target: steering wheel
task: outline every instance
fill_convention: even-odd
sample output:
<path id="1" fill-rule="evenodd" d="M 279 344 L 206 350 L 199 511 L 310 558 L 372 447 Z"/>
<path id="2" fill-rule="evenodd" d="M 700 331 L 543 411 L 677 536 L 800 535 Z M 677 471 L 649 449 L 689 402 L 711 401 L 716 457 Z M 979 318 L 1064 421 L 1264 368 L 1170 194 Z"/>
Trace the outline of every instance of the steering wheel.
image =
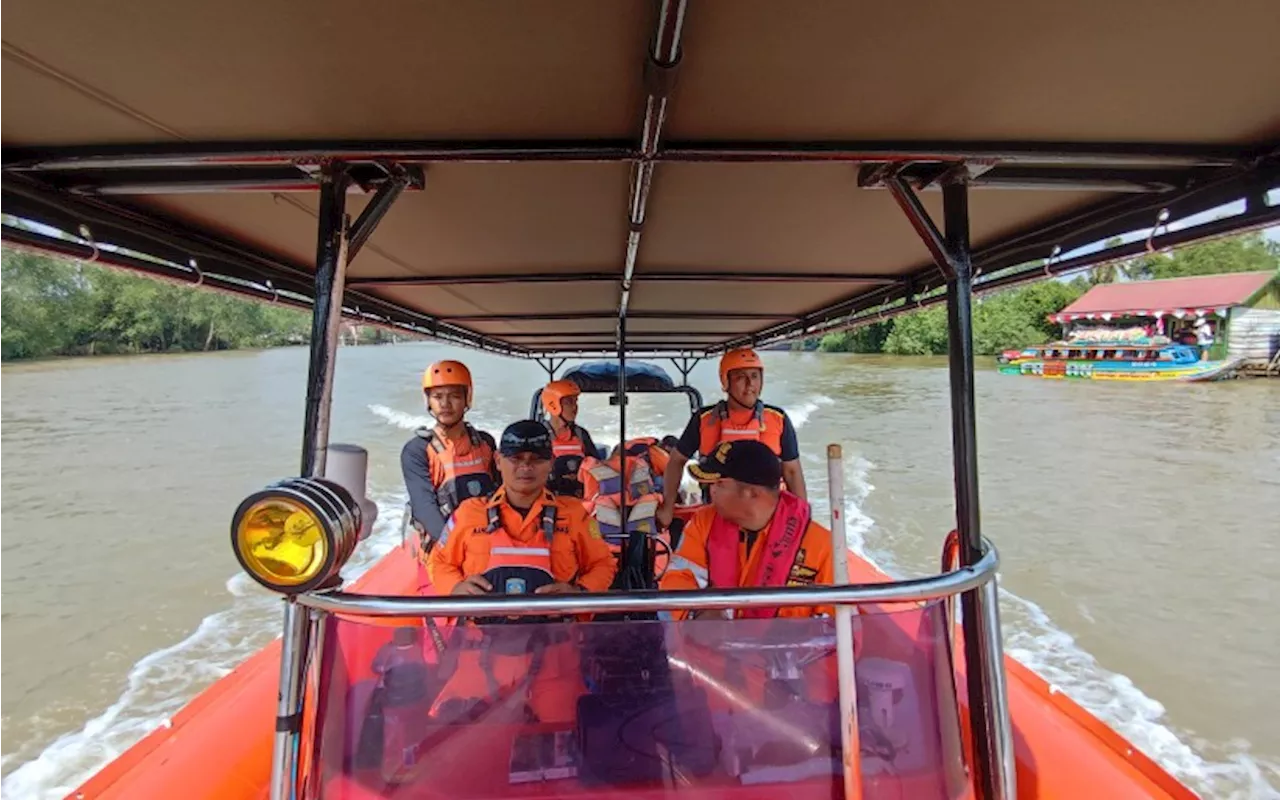
<path id="1" fill-rule="evenodd" d="M 481 575 L 493 588 L 491 593 L 499 595 L 531 595 L 544 586 L 555 584 L 555 579 L 545 571 L 528 567 L 514 566 L 493 567 Z M 561 617 L 541 615 L 543 616 L 527 616 L 507 617 L 499 616 L 474 618 L 474 622 L 479 625 L 544 623 L 558 621 Z"/>

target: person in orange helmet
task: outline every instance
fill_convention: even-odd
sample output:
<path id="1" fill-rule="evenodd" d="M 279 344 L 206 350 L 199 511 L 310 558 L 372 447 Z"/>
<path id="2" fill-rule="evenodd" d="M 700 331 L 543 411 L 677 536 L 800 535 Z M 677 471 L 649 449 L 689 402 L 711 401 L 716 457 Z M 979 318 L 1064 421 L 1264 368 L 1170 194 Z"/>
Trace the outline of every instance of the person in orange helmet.
<path id="1" fill-rule="evenodd" d="M 671 456 L 664 475 L 663 504 L 656 517 L 662 526 L 669 526 L 674 515 L 674 508 L 686 464 L 697 454 L 707 457 L 722 442 L 745 440 L 761 442 L 780 458 L 783 482 L 788 490 L 803 501 L 807 496 L 795 428 L 783 409 L 762 403 L 760 397 L 764 380 L 764 366 L 758 355 L 750 348 L 727 351 L 720 360 L 719 376 L 726 398 L 713 405 L 702 408 L 692 416 Z M 709 499 L 709 493 L 704 493 L 704 499 Z"/>
<path id="2" fill-rule="evenodd" d="M 554 458 L 549 486 L 554 493 L 579 498 L 583 498 L 583 486 L 578 478 L 579 468 L 586 457 L 596 457 L 598 452 L 589 432 L 576 424 L 580 387 L 571 380 L 554 380 L 547 384 L 541 392 L 541 402 L 546 415 L 552 439 Z"/>
<path id="3" fill-rule="evenodd" d="M 441 536 L 450 515 L 467 498 L 486 497 L 495 491 L 499 482 L 495 458 L 496 446 L 493 437 L 486 432 L 477 430 L 464 420 L 473 400 L 473 382 L 468 368 L 458 361 L 444 360 L 430 365 L 423 375 L 422 387 L 427 408 L 436 425 L 418 429 L 402 449 L 401 462 L 413 523 L 421 538 L 420 559 L 424 559 Z"/>

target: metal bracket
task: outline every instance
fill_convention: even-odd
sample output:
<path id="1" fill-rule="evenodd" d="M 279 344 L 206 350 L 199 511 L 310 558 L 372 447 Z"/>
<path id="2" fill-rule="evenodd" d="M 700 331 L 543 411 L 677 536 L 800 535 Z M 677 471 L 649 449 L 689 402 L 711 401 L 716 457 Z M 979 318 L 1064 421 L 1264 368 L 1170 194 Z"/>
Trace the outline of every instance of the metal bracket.
<path id="1" fill-rule="evenodd" d="M 354 259 L 388 211 L 403 191 L 411 186 L 418 188 L 425 186 L 425 178 L 421 167 L 393 164 L 386 168 L 389 174 L 388 180 L 382 184 L 351 227 L 350 231 L 347 256 L 348 262 Z"/>
<path id="2" fill-rule="evenodd" d="M 688 379 L 689 375 L 692 371 L 703 359 L 699 356 L 688 355 L 688 356 L 683 355 L 677 358 L 674 357 L 670 359 L 673 365 L 681 373 L 682 379 L 682 385 L 688 386 Z"/>
<path id="3" fill-rule="evenodd" d="M 884 180 L 886 186 L 929 251 L 935 263 L 950 280 L 957 272 L 958 259 L 948 246 L 943 236 L 915 193 L 901 176 L 895 175 Z"/>
<path id="4" fill-rule="evenodd" d="M 536 357 L 535 362 L 547 372 L 548 377 L 548 381 L 554 380 L 556 372 L 567 362 L 568 358 L 560 358 L 558 361 L 553 355 L 545 358 L 541 357 Z"/>

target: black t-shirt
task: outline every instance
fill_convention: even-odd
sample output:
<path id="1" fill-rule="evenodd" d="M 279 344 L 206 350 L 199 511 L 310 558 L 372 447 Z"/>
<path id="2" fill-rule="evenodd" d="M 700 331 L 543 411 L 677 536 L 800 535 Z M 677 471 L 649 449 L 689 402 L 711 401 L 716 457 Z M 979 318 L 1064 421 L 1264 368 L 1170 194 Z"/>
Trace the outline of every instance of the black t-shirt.
<path id="1" fill-rule="evenodd" d="M 700 410 L 691 417 L 689 422 L 681 436 L 677 447 L 678 451 L 688 459 L 692 459 L 698 452 L 701 438 L 700 427 L 700 421 L 702 414 L 714 408 L 710 406 Z M 788 415 L 782 409 L 765 404 L 764 408 L 774 410 L 783 416 L 783 430 L 780 444 L 781 448 L 780 459 L 784 462 L 796 461 L 799 457 L 798 439 L 793 425 Z"/>

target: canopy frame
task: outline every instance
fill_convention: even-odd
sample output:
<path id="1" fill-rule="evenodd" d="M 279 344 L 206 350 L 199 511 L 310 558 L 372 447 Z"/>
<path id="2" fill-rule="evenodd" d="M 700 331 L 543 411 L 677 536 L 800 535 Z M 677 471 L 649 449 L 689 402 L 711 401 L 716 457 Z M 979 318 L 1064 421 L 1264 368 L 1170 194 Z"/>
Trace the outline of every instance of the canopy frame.
<path id="1" fill-rule="evenodd" d="M 340 161 L 380 199 L 369 207 L 376 210 L 400 192 L 424 189 L 424 160 L 612 160 L 642 163 L 638 151 L 551 143 L 536 145 L 493 143 L 415 148 L 375 142 L 313 145 L 306 150 L 265 143 L 234 145 L 195 144 L 4 150 L 4 240 L 82 258 L 94 248 L 81 238 L 51 236 L 15 222 L 22 219 L 70 233 L 86 225 L 96 240 L 119 248 L 101 261 L 180 280 L 192 274 L 186 266 L 193 258 L 220 289 L 278 301 L 280 291 L 310 299 L 314 274 L 310 266 L 139 207 L 112 193 L 85 193 L 66 179 L 93 175 L 101 187 L 113 176 L 134 187 L 147 185 L 141 173 L 162 170 L 166 186 L 188 174 L 194 187 L 209 190 L 207 159 L 223 159 L 215 170 L 240 173 L 227 181 L 226 190 L 245 191 L 246 181 L 274 152 L 321 164 Z M 1280 205 L 1268 205 L 1265 193 L 1280 183 L 1280 145 L 1235 148 L 1162 145 L 1091 145 L 941 142 L 736 144 L 660 142 L 645 163 L 675 162 L 843 161 L 862 165 L 860 190 L 901 194 L 901 186 L 929 192 L 940 187 L 939 167 L 981 174 L 968 178 L 970 189 L 979 190 L 1013 166 L 1019 178 L 1060 179 L 1063 169 L 1089 170 L 1089 181 L 1105 172 L 1156 169 L 1165 183 L 1177 171 L 1177 188 L 1156 192 L 1120 193 L 1064 217 L 1035 224 L 972 251 L 977 290 L 987 291 L 1134 255 L 1143 247 L 1132 243 L 1054 261 L 1049 268 L 1035 262 L 1134 231 L 1156 228 L 1161 211 L 1171 223 L 1243 198 L 1247 209 L 1239 215 L 1171 232 L 1167 224 L 1150 237 L 1150 246 L 1158 249 L 1280 222 Z M 483 350 L 524 358 L 556 353 L 615 354 L 618 336 L 550 335 L 537 343 L 474 331 L 468 324 L 505 319 L 498 315 L 432 316 L 369 293 L 383 287 L 566 282 L 619 282 L 618 305 L 565 316 L 565 320 L 618 317 L 622 311 L 624 291 L 636 278 L 655 282 L 850 283 L 851 293 L 795 316 L 759 314 L 760 328 L 751 333 L 706 343 L 702 356 L 752 344 L 771 344 L 852 326 L 867 309 L 939 303 L 945 276 L 934 258 L 901 276 L 832 271 L 813 273 L 658 270 L 625 276 L 630 255 L 619 272 L 397 276 L 373 276 L 353 280 L 344 300 L 344 314 L 353 321 L 404 330 Z M 320 169 L 300 170 L 295 162 L 290 171 L 316 186 Z M 691 318 L 689 313 L 666 311 L 648 317 L 676 322 Z M 698 350 L 697 341 L 666 339 L 672 350 Z M 373 165 L 381 178 L 359 170 Z"/>

